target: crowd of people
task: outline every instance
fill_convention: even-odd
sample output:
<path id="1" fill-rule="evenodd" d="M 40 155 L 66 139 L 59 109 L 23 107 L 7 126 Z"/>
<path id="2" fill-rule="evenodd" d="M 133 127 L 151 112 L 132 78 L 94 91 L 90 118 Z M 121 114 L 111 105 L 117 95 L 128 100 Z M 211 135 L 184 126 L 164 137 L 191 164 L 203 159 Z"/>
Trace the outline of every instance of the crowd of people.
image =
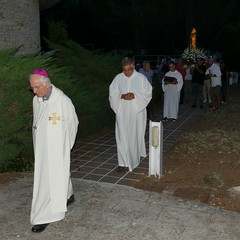
<path id="1" fill-rule="evenodd" d="M 221 107 L 226 101 L 229 74 L 224 61 L 218 61 L 213 57 L 209 57 L 208 59 L 202 58 L 198 58 L 196 62 L 192 63 L 185 62 L 181 58 L 177 59 L 170 59 L 172 58 L 163 59 L 160 64 L 156 66 L 157 70 L 158 79 L 161 83 L 164 96 L 163 121 L 171 119 L 174 121 L 178 118 L 178 110 L 179 106 L 183 105 L 185 101 L 192 101 L 192 108 L 198 108 L 203 109 L 204 105 L 210 107 L 211 111 L 215 111 L 221 109 Z M 175 81 L 169 81 L 169 76 L 171 76 L 175 75 Z M 151 69 L 150 64 L 148 61 L 149 69 Z M 142 72 L 145 76 L 144 72 Z"/>
<path id="2" fill-rule="evenodd" d="M 113 80 L 109 88 L 109 97 L 110 105 L 116 116 L 115 132 L 117 145 L 118 159 L 118 172 L 131 171 L 138 166 L 140 162 L 140 158 L 146 156 L 146 150 L 144 138 L 145 134 L 147 118 L 151 120 L 151 100 L 155 86 L 154 79 L 154 74 L 149 61 L 144 61 L 141 66 L 135 69 L 135 64 L 133 59 L 127 57 L 122 60 L 122 72 L 117 75 Z M 195 64 L 185 64 L 182 59 L 172 60 L 170 58 L 162 61 L 158 68 L 158 78 L 162 89 L 164 102 L 163 105 L 163 116 L 162 121 L 167 121 L 169 120 L 176 121 L 178 117 L 179 106 L 185 101 L 192 101 L 192 108 L 198 107 L 202 109 L 204 104 L 209 103 L 212 111 L 214 111 L 221 108 L 221 104 L 226 101 L 226 90 L 222 86 L 227 86 L 227 80 L 228 78 L 225 64 L 221 61 L 219 65 L 213 57 L 206 60 L 200 57 Z"/>
<path id="3" fill-rule="evenodd" d="M 65 216 L 68 206 L 75 201 L 70 175 L 70 153 L 76 138 L 79 121 L 71 100 L 59 89 L 52 84 L 47 72 L 43 69 L 37 69 L 30 74 L 29 81 L 30 87 L 34 94 L 33 103 L 33 141 L 35 164 L 33 193 L 31 213 L 32 232 L 43 232 L 51 222 L 62 220 Z M 148 60 L 143 62 L 142 68 L 136 70 L 134 60 L 125 56 L 121 63 L 122 71 L 116 75 L 109 87 L 109 99 L 110 105 L 116 116 L 115 127 L 115 134 L 117 146 L 118 165 L 117 172 L 131 171 L 139 165 L 141 157 L 146 157 L 145 135 L 147 119 L 151 113 L 151 102 L 154 85 L 154 73 Z M 224 61 L 217 63 L 214 58 L 209 58 L 208 61 L 199 58 L 196 64 L 184 64 L 181 59 L 174 61 L 170 59 L 163 60 L 158 67 L 158 78 L 164 95 L 163 116 L 163 121 L 171 120 L 176 121 L 178 117 L 179 105 L 184 104 L 184 99 L 193 101 L 192 107 L 202 107 L 208 101 L 213 111 L 221 108 L 221 104 L 225 102 L 228 83 L 228 75 Z"/>

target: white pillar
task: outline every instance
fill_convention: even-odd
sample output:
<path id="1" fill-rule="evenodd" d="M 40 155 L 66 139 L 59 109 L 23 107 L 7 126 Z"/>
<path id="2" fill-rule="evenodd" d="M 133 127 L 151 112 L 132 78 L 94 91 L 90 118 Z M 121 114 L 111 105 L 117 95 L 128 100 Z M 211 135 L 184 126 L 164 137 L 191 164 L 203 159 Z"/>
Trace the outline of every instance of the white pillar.
<path id="1" fill-rule="evenodd" d="M 149 126 L 149 176 L 154 175 L 155 177 L 158 176 L 159 178 L 162 177 L 162 169 L 163 149 L 163 127 L 162 122 L 152 122 L 150 119 Z"/>

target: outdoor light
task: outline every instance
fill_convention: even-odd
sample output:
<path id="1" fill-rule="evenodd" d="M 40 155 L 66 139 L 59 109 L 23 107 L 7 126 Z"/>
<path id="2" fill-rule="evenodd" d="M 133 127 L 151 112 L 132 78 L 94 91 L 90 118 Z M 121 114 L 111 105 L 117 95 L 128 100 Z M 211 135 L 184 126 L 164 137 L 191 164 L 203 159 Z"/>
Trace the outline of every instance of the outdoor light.
<path id="1" fill-rule="evenodd" d="M 153 126 L 152 129 L 152 146 L 156 148 L 157 147 L 159 146 L 159 130 L 158 126 Z"/>

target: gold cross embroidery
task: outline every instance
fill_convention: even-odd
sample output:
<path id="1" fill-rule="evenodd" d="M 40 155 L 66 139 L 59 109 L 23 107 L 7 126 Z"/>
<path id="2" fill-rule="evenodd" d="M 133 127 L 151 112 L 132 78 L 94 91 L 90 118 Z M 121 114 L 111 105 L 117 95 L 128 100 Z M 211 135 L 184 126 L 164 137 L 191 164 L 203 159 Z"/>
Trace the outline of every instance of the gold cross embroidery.
<path id="1" fill-rule="evenodd" d="M 57 117 L 56 115 L 58 114 L 54 113 L 56 112 L 52 113 L 53 117 L 49 116 L 49 121 L 53 120 L 52 124 L 56 124 L 56 120 L 60 120 L 60 116 Z"/>

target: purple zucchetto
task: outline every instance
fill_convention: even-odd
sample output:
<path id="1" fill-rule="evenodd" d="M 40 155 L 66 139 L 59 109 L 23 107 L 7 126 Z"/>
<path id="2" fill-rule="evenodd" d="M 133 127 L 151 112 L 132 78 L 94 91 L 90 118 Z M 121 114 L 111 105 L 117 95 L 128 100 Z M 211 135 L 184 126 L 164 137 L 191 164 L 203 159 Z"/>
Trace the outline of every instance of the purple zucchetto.
<path id="1" fill-rule="evenodd" d="M 37 69 L 33 71 L 32 74 L 35 74 L 49 78 L 47 77 L 49 77 L 47 72 L 43 69 Z"/>

